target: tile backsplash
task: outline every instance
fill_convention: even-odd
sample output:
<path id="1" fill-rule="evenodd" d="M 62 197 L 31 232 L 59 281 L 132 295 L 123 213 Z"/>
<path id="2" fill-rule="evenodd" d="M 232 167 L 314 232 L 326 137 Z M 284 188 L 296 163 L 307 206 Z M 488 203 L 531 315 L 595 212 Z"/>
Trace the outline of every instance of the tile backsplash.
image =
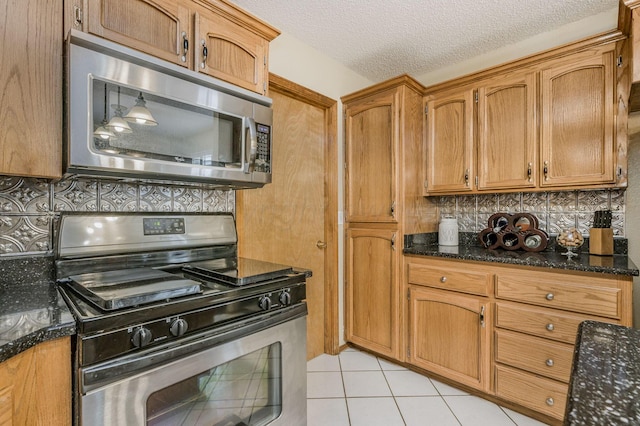
<path id="1" fill-rule="evenodd" d="M 551 235 L 558 234 L 560 229 L 570 227 L 575 227 L 583 234 L 587 235 L 593 220 L 594 212 L 598 210 L 611 209 L 613 214 L 612 226 L 615 236 L 625 237 L 625 190 L 595 190 L 591 191 L 574 191 L 531 193 L 515 193 L 457 196 L 441 196 L 438 200 L 439 211 L 441 215 L 452 215 L 457 217 L 460 232 L 479 232 L 488 226 L 488 219 L 493 213 L 500 212 L 512 213 L 525 212 L 534 214 L 539 220 L 540 228 Z"/>
<path id="2" fill-rule="evenodd" d="M 204 189 L 200 187 L 188 186 L 125 182 L 97 179 L 72 178 L 56 182 L 40 179 L 0 176 L 0 256 L 47 252 L 53 249 L 53 224 L 62 211 L 118 212 L 233 212 L 235 208 L 235 192 L 231 190 Z"/>

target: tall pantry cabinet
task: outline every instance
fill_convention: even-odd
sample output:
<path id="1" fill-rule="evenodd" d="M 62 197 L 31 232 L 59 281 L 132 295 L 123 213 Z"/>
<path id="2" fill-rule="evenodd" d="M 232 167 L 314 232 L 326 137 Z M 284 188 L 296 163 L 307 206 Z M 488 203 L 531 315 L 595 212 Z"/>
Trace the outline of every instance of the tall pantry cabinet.
<path id="1" fill-rule="evenodd" d="M 437 225 L 436 209 L 431 200 L 422 196 L 421 185 L 423 149 L 422 126 L 422 86 L 410 77 L 404 75 L 344 97 L 346 158 L 345 189 L 346 254 L 345 265 L 345 325 L 346 341 L 394 359 L 404 360 L 402 320 L 402 251 L 406 234 L 434 231 Z"/>

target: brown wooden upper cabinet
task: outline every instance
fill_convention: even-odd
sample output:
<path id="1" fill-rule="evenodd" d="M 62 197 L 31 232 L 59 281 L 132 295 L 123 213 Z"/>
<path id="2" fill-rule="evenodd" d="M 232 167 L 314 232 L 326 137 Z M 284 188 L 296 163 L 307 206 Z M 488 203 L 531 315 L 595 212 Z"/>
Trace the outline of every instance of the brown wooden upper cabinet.
<path id="1" fill-rule="evenodd" d="M 544 190 L 557 189 L 626 187 L 626 133 L 616 131 L 616 119 L 619 126 L 627 117 L 618 108 L 616 101 L 625 88 L 616 86 L 624 69 L 616 69 L 616 43 L 609 42 L 536 60 L 528 59 L 499 70 L 488 70 L 476 76 L 461 78 L 459 86 L 453 81 L 444 86 L 447 90 L 425 91 L 425 122 L 427 151 L 425 181 L 425 195 Z"/>
<path id="2" fill-rule="evenodd" d="M 542 172 L 541 186 L 575 186 L 615 182 L 614 141 L 616 130 L 615 126 L 614 105 L 616 101 L 615 93 L 614 52 L 610 45 L 609 48 L 590 51 L 580 54 L 566 60 L 551 64 L 541 71 L 541 117 L 540 164 Z"/>
<path id="3" fill-rule="evenodd" d="M 477 89 L 478 129 L 478 175 L 477 190 L 491 190 L 515 188 L 534 188 L 536 184 L 536 120 L 535 99 L 536 93 L 535 74 L 530 72 L 488 80 Z"/>
<path id="4" fill-rule="evenodd" d="M 393 89 L 376 93 L 346 106 L 346 137 L 348 141 L 346 155 L 347 169 L 346 208 L 347 222 L 397 222 L 396 216 L 397 205 L 396 201 L 397 191 L 397 169 L 396 165 L 398 146 L 399 97 L 400 93 L 398 89 Z"/>
<path id="5" fill-rule="evenodd" d="M 474 90 L 466 88 L 438 95 L 428 100 L 425 105 L 427 137 L 427 175 L 424 188 L 430 193 L 449 192 L 468 192 L 473 190 L 472 180 L 475 175 L 474 134 L 473 116 L 474 112 Z"/>
<path id="6" fill-rule="evenodd" d="M 63 43 L 61 31 L 63 20 L 62 4 L 58 2 L 20 2 L 0 0 L 0 27 L 3 33 L 0 43 L 0 174 L 49 178 L 60 178 L 62 173 L 61 151 L 62 125 L 62 53 Z"/>
<path id="7" fill-rule="evenodd" d="M 65 13 L 70 18 L 71 27 L 99 36 L 140 51 L 228 82 L 261 94 L 268 94 L 268 44 L 280 33 L 275 29 L 224 0 L 201 1 L 190 0 L 68 0 Z"/>

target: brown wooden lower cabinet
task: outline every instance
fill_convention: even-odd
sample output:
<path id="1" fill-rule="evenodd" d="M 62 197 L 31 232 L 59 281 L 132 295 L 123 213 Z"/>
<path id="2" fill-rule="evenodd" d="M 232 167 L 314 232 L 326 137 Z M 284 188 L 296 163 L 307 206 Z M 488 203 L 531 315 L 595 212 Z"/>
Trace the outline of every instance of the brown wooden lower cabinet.
<path id="1" fill-rule="evenodd" d="M 519 370 L 498 365 L 495 367 L 496 379 L 495 392 L 497 396 L 557 419 L 562 419 L 564 415 L 568 388 L 567 384 L 540 377 L 534 374 L 529 373 L 525 373 Z"/>
<path id="2" fill-rule="evenodd" d="M 58 425 L 62 426 L 71 424 L 71 362 L 70 337 L 64 337 L 39 344 L 7 360 L 0 364 L 0 425 Z"/>
<path id="3" fill-rule="evenodd" d="M 490 310 L 487 298 L 458 294 L 416 286 L 410 286 L 409 323 L 410 332 L 409 349 L 409 362 L 421 368 L 452 379 L 471 387 L 482 390 L 488 390 L 490 382 L 489 377 L 490 366 L 489 357 L 489 326 Z"/>
<path id="4" fill-rule="evenodd" d="M 347 232 L 346 299 L 346 340 L 364 348 L 394 359 L 398 359 L 398 291 L 399 283 L 397 278 L 396 267 L 399 256 L 395 246 L 397 230 L 390 229 L 349 228 Z"/>
<path id="5" fill-rule="evenodd" d="M 531 267 L 420 256 L 405 255 L 403 263 L 404 286 L 402 290 L 406 301 L 404 321 L 408 345 L 407 363 L 475 390 L 513 408 L 521 407 L 526 414 L 538 413 L 540 420 L 560 423 L 564 415 L 578 325 L 586 319 L 632 326 L 632 278 L 628 276 Z"/>

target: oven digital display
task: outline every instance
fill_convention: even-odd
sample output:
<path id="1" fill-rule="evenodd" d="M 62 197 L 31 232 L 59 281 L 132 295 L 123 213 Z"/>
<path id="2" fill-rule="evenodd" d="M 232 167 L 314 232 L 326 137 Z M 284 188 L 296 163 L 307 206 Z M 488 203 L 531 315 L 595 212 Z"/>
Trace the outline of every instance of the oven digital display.
<path id="1" fill-rule="evenodd" d="M 185 225 L 184 218 L 143 218 L 143 229 L 144 235 L 157 235 L 180 234 L 185 234 Z"/>

